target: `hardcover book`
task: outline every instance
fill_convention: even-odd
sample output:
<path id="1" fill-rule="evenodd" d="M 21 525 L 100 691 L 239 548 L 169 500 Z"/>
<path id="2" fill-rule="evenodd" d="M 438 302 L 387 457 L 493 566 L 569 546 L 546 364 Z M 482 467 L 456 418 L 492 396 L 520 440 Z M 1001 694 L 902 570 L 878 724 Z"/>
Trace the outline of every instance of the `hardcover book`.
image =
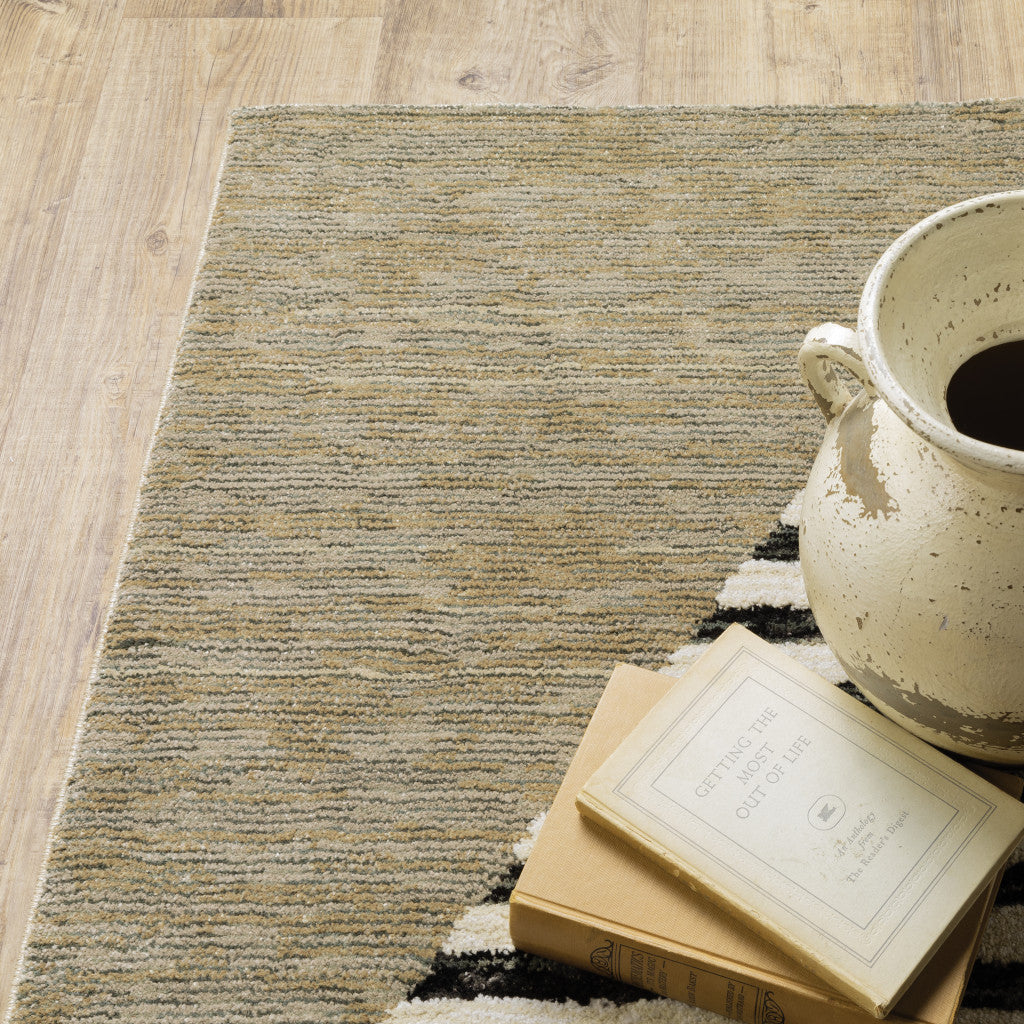
<path id="1" fill-rule="evenodd" d="M 886 719 L 738 625 L 729 629 L 659 702 L 583 786 L 576 799 L 578 809 L 729 912 L 874 1016 L 886 1015 L 994 877 L 1024 833 L 1024 806 L 995 786 Z"/>
<path id="2" fill-rule="evenodd" d="M 670 676 L 621 664 L 613 673 L 511 897 L 510 928 L 516 947 L 752 1024 L 867 1024 L 875 1018 L 768 942 L 676 880 L 645 855 L 577 812 L 574 799 L 582 786 L 644 716 L 678 682 Z M 949 1024 L 954 1018 L 994 895 L 995 882 L 955 928 L 895 1007 L 891 1019 L 914 1024 Z M 989 778 L 1019 794 L 1020 781 L 1000 772 L 986 771 Z"/>

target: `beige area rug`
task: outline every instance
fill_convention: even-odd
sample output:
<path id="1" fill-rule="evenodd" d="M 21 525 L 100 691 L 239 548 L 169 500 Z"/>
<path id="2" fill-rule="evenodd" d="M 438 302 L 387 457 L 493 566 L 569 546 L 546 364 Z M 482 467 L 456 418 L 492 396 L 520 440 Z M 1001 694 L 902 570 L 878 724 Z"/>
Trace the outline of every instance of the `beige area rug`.
<path id="1" fill-rule="evenodd" d="M 858 292 L 877 255 L 898 232 L 935 208 L 967 196 L 1021 185 L 1024 116 L 1017 106 L 815 109 L 266 109 L 236 115 L 204 261 L 185 329 L 23 967 L 16 1022 L 478 1020 L 697 1020 L 700 1015 L 524 965 L 498 941 L 454 926 L 472 909 L 500 904 L 517 843 L 548 803 L 615 661 L 655 666 L 719 618 L 750 614 L 781 641 L 814 633 L 798 598 L 769 614 L 765 596 L 715 601 L 746 560 L 793 559 L 780 514 L 802 485 L 823 426 L 797 378 L 795 353 L 804 332 L 823 318 L 852 322 Z M 991 991 L 972 997 L 979 1020 L 1018 1020 L 1021 951 L 1018 899 L 1006 902 L 1003 938 L 990 940 Z"/>

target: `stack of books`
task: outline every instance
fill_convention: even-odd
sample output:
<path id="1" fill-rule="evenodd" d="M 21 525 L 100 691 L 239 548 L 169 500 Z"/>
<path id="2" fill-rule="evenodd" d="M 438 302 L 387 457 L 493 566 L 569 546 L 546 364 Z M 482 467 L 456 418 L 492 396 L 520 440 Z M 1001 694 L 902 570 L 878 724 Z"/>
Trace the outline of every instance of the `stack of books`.
<path id="1" fill-rule="evenodd" d="M 949 1024 L 956 1013 L 1006 859 L 1024 834 L 1019 779 L 992 769 L 971 770 L 929 746 L 737 625 L 727 630 L 681 680 L 623 664 L 615 670 L 511 897 L 510 926 L 516 948 L 589 970 L 751 1024 L 860 1024 L 882 1017 L 919 1024 Z"/>

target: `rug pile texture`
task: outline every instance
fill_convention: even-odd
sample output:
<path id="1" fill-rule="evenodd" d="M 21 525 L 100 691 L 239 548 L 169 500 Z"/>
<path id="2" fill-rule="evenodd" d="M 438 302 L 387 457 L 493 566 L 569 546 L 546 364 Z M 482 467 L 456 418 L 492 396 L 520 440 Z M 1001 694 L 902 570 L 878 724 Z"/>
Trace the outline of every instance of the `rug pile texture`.
<path id="1" fill-rule="evenodd" d="M 804 332 L 824 319 L 853 323 L 859 292 L 874 261 L 898 233 L 941 205 L 1022 184 L 1024 114 L 1017 103 L 932 107 L 566 110 L 558 109 L 275 108 L 241 111 L 234 117 L 221 187 L 25 956 L 13 1021 L 66 1022 L 470 1020 L 696 1022 L 708 1015 L 514 954 L 502 930 L 508 890 L 615 662 L 681 666 L 730 621 L 743 621 L 837 676 L 806 608 L 796 563 L 794 505 L 824 426 L 798 378 L 795 356 Z M 962 1016 L 963 1021 L 1023 1024 L 1021 872 L 1014 860 Z"/>

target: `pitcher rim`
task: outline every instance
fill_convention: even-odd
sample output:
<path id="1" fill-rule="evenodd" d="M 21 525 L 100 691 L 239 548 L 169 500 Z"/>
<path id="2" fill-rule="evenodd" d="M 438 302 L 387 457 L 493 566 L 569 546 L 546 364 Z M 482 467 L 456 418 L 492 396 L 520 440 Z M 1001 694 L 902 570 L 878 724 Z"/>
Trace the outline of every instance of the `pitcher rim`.
<path id="1" fill-rule="evenodd" d="M 896 379 L 883 352 L 878 326 L 882 291 L 896 263 L 911 245 L 954 217 L 1010 200 L 1024 205 L 1024 189 L 987 194 L 961 201 L 939 210 L 909 228 L 888 247 L 874 267 L 865 286 L 858 313 L 858 330 L 864 363 L 874 388 L 901 420 L 922 437 L 961 460 L 982 468 L 1024 474 L 1024 452 L 988 443 L 963 434 L 921 409 Z"/>

